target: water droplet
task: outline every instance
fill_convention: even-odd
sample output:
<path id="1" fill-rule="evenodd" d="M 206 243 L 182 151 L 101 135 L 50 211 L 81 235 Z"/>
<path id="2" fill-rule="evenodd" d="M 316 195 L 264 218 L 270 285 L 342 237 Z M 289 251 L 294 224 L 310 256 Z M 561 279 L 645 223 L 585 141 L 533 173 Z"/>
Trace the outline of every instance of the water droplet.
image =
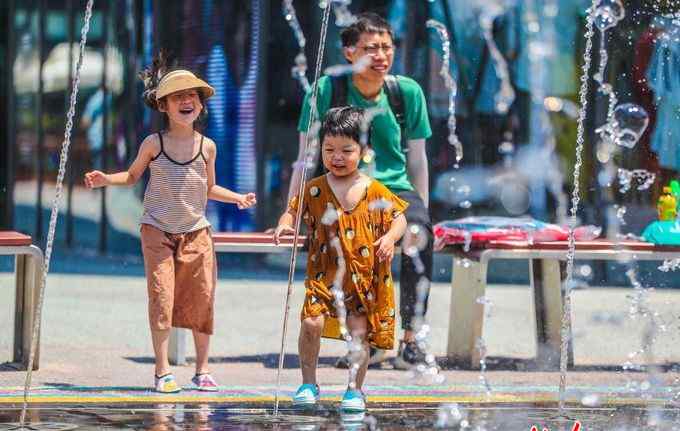
<path id="1" fill-rule="evenodd" d="M 625 14 L 625 10 L 620 0 L 601 0 L 596 8 L 594 16 L 594 25 L 602 32 L 603 32 L 617 25 L 620 20 L 624 18 Z"/>
<path id="2" fill-rule="evenodd" d="M 583 397 L 582 396 L 581 402 L 584 406 L 591 407 L 596 407 L 600 405 L 601 403 L 599 396 L 596 394 L 590 394 Z"/>
<path id="3" fill-rule="evenodd" d="M 614 118 L 616 122 L 616 143 L 627 148 L 633 148 L 640 138 L 646 129 L 649 123 L 649 115 L 641 106 L 630 103 L 626 103 L 616 107 L 614 114 Z"/>
<path id="4" fill-rule="evenodd" d="M 459 205 L 461 208 L 468 209 L 472 206 L 471 202 L 468 200 L 464 200 L 466 201 L 462 201 Z"/>

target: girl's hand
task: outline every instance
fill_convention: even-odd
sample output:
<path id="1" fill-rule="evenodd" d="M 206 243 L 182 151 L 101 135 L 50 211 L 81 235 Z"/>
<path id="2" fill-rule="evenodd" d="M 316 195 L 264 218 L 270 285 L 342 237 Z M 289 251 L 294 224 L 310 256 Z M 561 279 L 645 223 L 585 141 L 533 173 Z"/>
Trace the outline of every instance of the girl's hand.
<path id="1" fill-rule="evenodd" d="M 84 181 L 87 188 L 97 188 L 107 186 L 109 183 L 108 176 L 100 171 L 97 170 L 86 173 L 84 177 Z"/>
<path id="2" fill-rule="evenodd" d="M 251 207 L 257 203 L 256 196 L 254 193 L 246 193 L 248 194 L 241 195 L 241 197 L 236 203 L 237 207 L 240 209 L 246 209 Z"/>
<path id="3" fill-rule="evenodd" d="M 285 235 L 286 234 L 294 234 L 294 231 L 295 232 L 293 227 L 285 224 L 280 224 L 282 225 L 277 226 L 273 234 L 274 243 L 279 246 L 281 236 Z"/>
<path id="4" fill-rule="evenodd" d="M 379 261 L 380 262 L 386 261 L 391 262 L 394 255 L 395 241 L 388 233 L 374 242 L 375 254 Z"/>

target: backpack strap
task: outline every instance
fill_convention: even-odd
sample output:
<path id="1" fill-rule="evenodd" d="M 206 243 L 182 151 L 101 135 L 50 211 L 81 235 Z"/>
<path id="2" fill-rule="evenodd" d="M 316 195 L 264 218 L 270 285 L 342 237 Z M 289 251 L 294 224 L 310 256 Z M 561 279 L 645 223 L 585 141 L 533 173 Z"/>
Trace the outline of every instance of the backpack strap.
<path id="1" fill-rule="evenodd" d="M 333 108 L 348 105 L 348 90 L 347 77 L 343 75 L 339 76 L 331 76 L 330 80 L 332 90 L 331 101 L 329 108 Z"/>
<path id="2" fill-rule="evenodd" d="M 406 122 L 405 109 L 403 95 L 396 76 L 394 75 L 386 75 L 383 87 L 386 93 L 390 107 L 399 125 L 401 133 L 401 147 L 403 152 L 406 153 L 409 151 L 408 144 L 408 140 L 406 134 Z"/>

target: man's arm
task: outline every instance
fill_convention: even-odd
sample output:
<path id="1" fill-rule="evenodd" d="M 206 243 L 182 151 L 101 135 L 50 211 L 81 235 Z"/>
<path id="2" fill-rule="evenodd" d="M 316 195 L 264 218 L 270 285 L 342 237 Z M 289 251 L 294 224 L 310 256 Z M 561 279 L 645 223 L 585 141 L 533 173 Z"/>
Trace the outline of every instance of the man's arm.
<path id="1" fill-rule="evenodd" d="M 428 164 L 426 150 L 426 139 L 408 140 L 409 151 L 407 154 L 407 172 L 411 182 L 422 199 L 424 203 L 425 207 L 429 207 L 429 179 Z"/>

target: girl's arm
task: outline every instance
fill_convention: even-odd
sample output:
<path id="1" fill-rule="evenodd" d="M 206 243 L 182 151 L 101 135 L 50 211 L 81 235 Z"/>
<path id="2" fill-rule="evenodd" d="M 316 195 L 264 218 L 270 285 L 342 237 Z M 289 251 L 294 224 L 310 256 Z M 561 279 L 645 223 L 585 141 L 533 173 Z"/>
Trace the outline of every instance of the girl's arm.
<path id="1" fill-rule="evenodd" d="M 392 222 L 390 228 L 387 233 L 378 239 L 374 244 L 376 251 L 376 255 L 380 262 L 387 260 L 388 262 L 391 261 L 394 255 L 394 244 L 404 235 L 407 226 L 407 222 L 404 214 L 399 214 Z"/>
<path id="2" fill-rule="evenodd" d="M 216 146 L 214 142 L 210 139 L 204 137 L 204 141 L 208 160 L 207 161 L 208 199 L 229 203 L 236 203 L 239 209 L 243 209 L 248 208 L 256 204 L 256 197 L 254 193 L 240 194 L 220 186 L 215 183 L 215 172 Z"/>
<path id="3" fill-rule="evenodd" d="M 159 146 L 155 139 L 154 134 L 145 139 L 142 143 L 135 159 L 128 170 L 111 174 L 106 174 L 100 171 L 96 170 L 86 173 L 84 179 L 86 187 L 91 188 L 103 187 L 113 185 L 133 185 L 137 183 L 143 174 L 151 160 L 156 154 Z"/>

